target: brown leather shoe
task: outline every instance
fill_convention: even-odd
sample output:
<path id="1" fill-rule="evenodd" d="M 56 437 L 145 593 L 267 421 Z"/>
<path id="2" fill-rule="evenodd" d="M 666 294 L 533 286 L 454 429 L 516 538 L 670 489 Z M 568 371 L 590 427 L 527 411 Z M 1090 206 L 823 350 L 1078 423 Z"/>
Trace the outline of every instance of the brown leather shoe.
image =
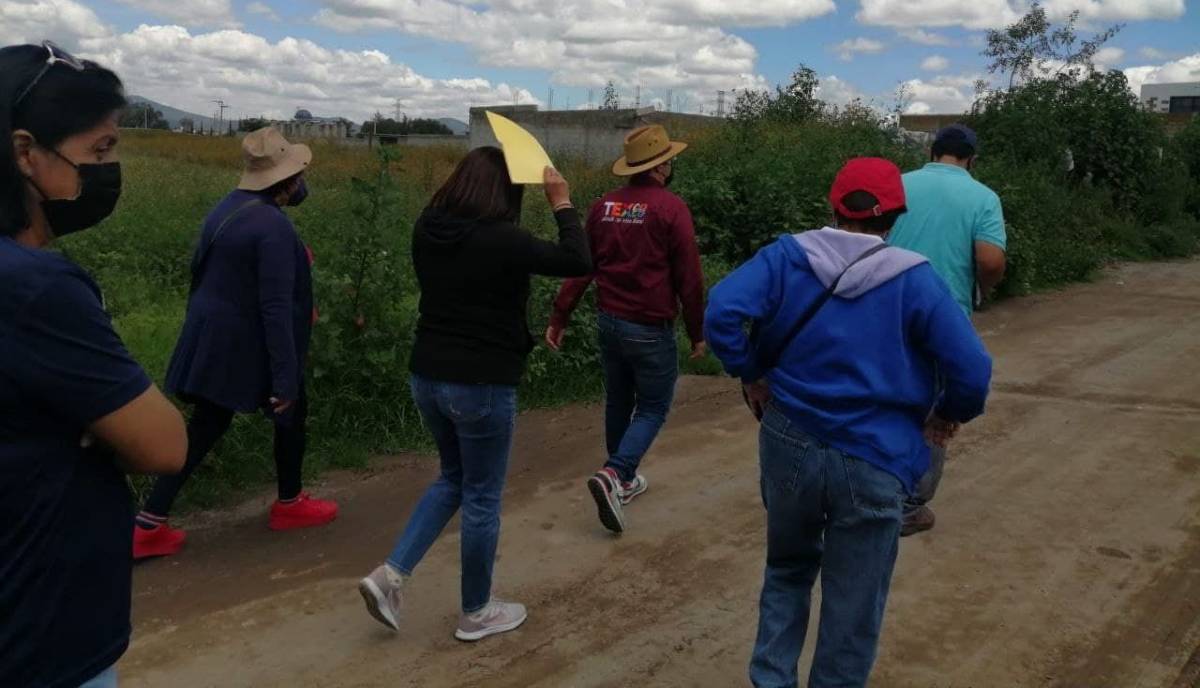
<path id="1" fill-rule="evenodd" d="M 930 530 L 934 527 L 936 520 L 935 512 L 927 506 L 922 505 L 905 513 L 900 534 L 902 538 Z"/>

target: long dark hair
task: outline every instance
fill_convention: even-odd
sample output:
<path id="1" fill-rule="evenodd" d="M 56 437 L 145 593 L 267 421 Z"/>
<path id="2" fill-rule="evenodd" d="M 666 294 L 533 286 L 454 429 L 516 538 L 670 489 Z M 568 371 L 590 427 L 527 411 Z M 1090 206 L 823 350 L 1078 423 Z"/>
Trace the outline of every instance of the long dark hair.
<path id="1" fill-rule="evenodd" d="M 464 219 L 478 221 L 503 221 L 516 222 L 520 216 L 524 187 L 512 183 L 502 151 L 495 147 L 481 147 L 470 151 L 439 190 L 432 197 L 428 209 L 441 211 L 447 214 Z"/>
<path id="2" fill-rule="evenodd" d="M 71 136 L 90 130 L 126 104 L 122 82 L 114 73 L 88 61 L 82 73 L 64 65 L 53 65 L 16 108 L 11 107 L 17 97 L 35 78 L 47 61 L 47 49 L 41 46 L 19 45 L 0 48 L 0 236 L 13 236 L 29 225 L 23 177 L 17 165 L 12 144 L 12 132 L 21 129 L 29 131 L 41 147 L 54 148 Z"/>

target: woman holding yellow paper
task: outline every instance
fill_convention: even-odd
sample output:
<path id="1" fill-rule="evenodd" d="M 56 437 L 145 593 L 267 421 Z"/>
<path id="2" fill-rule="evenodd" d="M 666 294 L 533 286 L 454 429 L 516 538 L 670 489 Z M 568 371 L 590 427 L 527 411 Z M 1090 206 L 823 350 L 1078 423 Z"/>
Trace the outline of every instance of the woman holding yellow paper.
<path id="1" fill-rule="evenodd" d="M 462 613 L 455 636 L 469 642 L 519 627 L 527 615 L 523 605 L 501 602 L 491 596 L 492 574 L 499 533 L 501 499 L 516 415 L 516 390 L 534 341 L 528 330 L 526 314 L 532 274 L 571 278 L 591 271 L 590 249 L 578 214 L 571 203 L 567 181 L 551 167 L 544 170 L 544 189 L 559 228 L 559 242 L 542 241 L 518 227 L 524 187 L 512 183 L 502 150 L 486 146 L 470 152 L 435 196 L 415 225 L 412 254 L 422 293 L 416 339 L 410 363 L 412 392 L 424 422 L 438 446 L 442 473 L 422 497 L 389 558 L 358 585 L 370 614 L 383 624 L 397 631 L 406 581 L 453 515 L 461 508 Z"/>

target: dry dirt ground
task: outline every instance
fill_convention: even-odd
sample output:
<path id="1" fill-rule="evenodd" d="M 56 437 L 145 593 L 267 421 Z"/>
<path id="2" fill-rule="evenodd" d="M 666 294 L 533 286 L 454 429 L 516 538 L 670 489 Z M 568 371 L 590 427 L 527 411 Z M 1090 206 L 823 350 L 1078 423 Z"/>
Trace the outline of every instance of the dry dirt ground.
<path id="1" fill-rule="evenodd" d="M 382 459 L 367 473 L 333 475 L 315 491 L 341 500 L 341 519 L 324 530 L 275 534 L 265 528 L 266 495 L 231 511 L 187 518 L 193 536 L 182 556 L 138 566 L 135 576 L 135 642 L 119 669 L 128 688 L 456 686 L 575 688 L 742 686 L 754 632 L 763 554 L 763 518 L 757 487 L 755 427 L 727 379 L 684 379 L 670 424 L 644 465 L 652 489 L 629 509 L 630 530 L 623 538 L 608 537 L 597 522 L 583 480 L 602 461 L 600 408 L 576 407 L 521 416 L 505 503 L 496 590 L 530 606 L 530 621 L 519 631 L 469 646 L 452 639 L 458 601 L 458 537 L 454 523 L 418 570 L 403 631 L 391 634 L 366 615 L 354 584 L 384 557 L 435 468 L 427 456 Z M 939 525 L 933 532 L 904 541 L 887 612 L 873 687 L 1187 687 L 1200 685 L 1200 320 L 1200 263 L 1122 266 L 1092 284 L 1003 304 L 977 320 L 998 363 L 989 416 L 968 428 L 954 446 L 937 506 Z"/>

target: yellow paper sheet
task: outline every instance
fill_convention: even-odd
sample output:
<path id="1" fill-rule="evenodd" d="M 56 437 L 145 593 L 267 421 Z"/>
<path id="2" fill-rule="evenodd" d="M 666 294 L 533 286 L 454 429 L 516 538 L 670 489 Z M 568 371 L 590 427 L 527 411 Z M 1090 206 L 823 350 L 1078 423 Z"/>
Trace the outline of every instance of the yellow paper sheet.
<path id="1" fill-rule="evenodd" d="M 511 180 L 516 184 L 542 184 L 544 179 L 544 168 L 553 165 L 540 143 L 527 131 L 513 121 L 489 111 L 486 113 L 491 127 L 502 148 Z"/>

